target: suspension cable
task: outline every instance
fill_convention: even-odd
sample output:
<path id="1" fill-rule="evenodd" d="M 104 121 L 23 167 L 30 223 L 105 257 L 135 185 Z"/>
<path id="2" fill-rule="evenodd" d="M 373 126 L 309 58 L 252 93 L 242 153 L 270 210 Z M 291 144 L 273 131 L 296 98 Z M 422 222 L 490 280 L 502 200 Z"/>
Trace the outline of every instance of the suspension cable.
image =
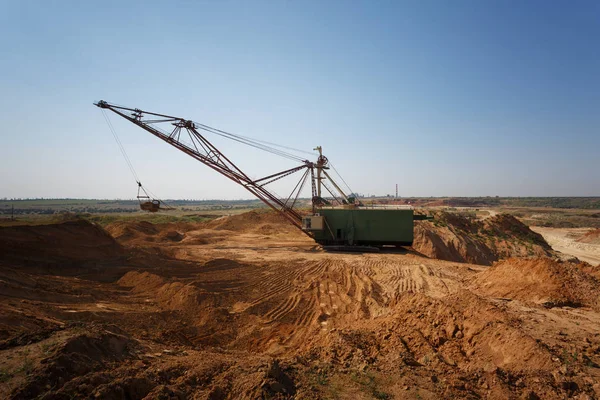
<path id="1" fill-rule="evenodd" d="M 352 190 L 341 175 L 337 170 L 333 164 L 329 161 L 329 165 L 331 165 L 331 166 L 338 176 L 349 190 L 351 195 L 355 193 Z"/>
<path id="2" fill-rule="evenodd" d="M 143 186 L 127 153 L 109 118 L 104 109 L 101 109 L 102 113 L 119 148 L 138 186 L 138 199 L 139 197 L 139 190 L 141 189 L 148 197 L 153 196 L 151 197 L 167 205 L 171 209 L 176 209 L 167 203 L 159 198 L 148 189 Z"/>
<path id="3" fill-rule="evenodd" d="M 233 136 L 242 139 L 246 140 L 250 142 L 259 143 L 265 145 L 269 145 L 289 150 L 314 156 L 317 153 L 283 145 L 250 137 L 225 131 L 220 129 L 196 122 L 194 123 L 203 127 L 208 128 L 214 131 L 218 131 L 220 133 Z"/>
<path id="4" fill-rule="evenodd" d="M 315 153 L 287 146 L 277 144 L 272 142 L 256 139 L 241 135 L 229 132 L 200 123 L 194 122 L 195 126 L 204 130 L 218 135 L 256 148 L 289 159 L 300 162 L 307 161 L 295 154 L 282 150 L 283 149 L 289 150 L 298 153 L 302 153 L 310 155 L 315 155 Z M 173 121 L 179 120 L 185 122 L 183 118 L 154 113 L 142 110 L 134 109 L 113 103 L 108 106 L 141 113 L 162 118 L 164 119 L 150 119 L 142 122 L 148 124 Z M 161 129 L 155 126 L 154 128 L 162 132 Z"/>
<path id="5" fill-rule="evenodd" d="M 223 133 L 217 129 L 212 128 L 198 123 L 198 127 L 203 130 L 207 131 L 231 140 L 271 153 L 298 162 L 302 162 L 305 160 L 303 158 L 287 152 L 277 149 L 239 137 L 235 135 L 227 133 Z"/>
<path id="6" fill-rule="evenodd" d="M 267 145 L 269 145 L 293 151 L 300 153 L 303 153 L 309 155 L 314 156 L 318 153 L 286 146 L 271 142 L 257 139 L 242 135 L 230 133 L 232 135 L 251 141 Z"/>
<path id="7" fill-rule="evenodd" d="M 310 154 L 314 154 L 305 151 L 264 141 L 254 139 L 244 136 L 232 133 L 211 127 L 207 125 L 195 122 L 195 125 L 201 129 L 218 135 L 259 149 L 265 151 L 293 160 L 302 162 L 304 159 L 294 154 L 269 146 L 266 143 L 279 147 L 286 148 L 289 150 L 300 152 L 304 152 Z"/>
<path id="8" fill-rule="evenodd" d="M 140 184 L 139 178 L 132 164 L 130 159 L 127 154 L 111 122 L 104 109 L 101 109 L 104 117 L 117 144 L 130 170 L 136 182 Z"/>
<path id="9" fill-rule="evenodd" d="M 315 153 L 267 141 L 256 139 L 250 137 L 232 133 L 203 124 L 197 122 L 193 122 L 196 126 L 207 131 L 219 134 L 230 139 L 237 139 L 242 142 L 266 151 L 286 157 L 291 157 L 296 160 L 305 161 L 294 154 L 286 152 L 280 149 L 284 149 L 299 153 L 314 155 Z M 178 117 L 155 113 L 138 109 L 135 109 L 114 103 L 109 103 L 103 102 L 104 106 L 101 108 L 115 108 L 123 110 L 131 111 L 135 113 L 146 114 L 155 117 L 159 117 L 162 119 L 150 119 L 142 122 L 148 124 L 173 121 L 178 121 L 187 122 L 185 119 Z M 270 146 L 280 147 L 278 149 Z"/>

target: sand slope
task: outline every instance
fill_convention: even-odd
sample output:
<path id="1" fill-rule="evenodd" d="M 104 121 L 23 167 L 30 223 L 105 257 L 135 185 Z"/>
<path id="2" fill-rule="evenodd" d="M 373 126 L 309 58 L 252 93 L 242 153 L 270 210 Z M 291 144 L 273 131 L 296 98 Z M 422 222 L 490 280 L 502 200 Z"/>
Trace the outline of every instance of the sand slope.
<path id="1" fill-rule="evenodd" d="M 512 256 L 527 257 L 552 256 L 551 248 L 541 235 L 531 230 L 515 218 L 507 214 L 500 214 L 481 220 L 471 219 L 455 214 L 444 212 L 436 212 L 433 221 L 418 221 L 415 225 L 415 237 L 413 248 L 428 257 L 453 261 L 490 265 L 495 261 Z"/>

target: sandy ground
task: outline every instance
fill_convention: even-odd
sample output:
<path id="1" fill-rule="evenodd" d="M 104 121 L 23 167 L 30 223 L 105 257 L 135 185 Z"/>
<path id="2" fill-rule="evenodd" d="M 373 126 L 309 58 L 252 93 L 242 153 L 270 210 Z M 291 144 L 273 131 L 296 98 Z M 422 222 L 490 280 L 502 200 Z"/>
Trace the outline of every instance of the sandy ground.
<path id="1" fill-rule="evenodd" d="M 594 244 L 577 242 L 577 240 L 588 232 L 592 230 L 588 228 L 559 228 L 537 227 L 531 227 L 532 230 L 542 235 L 545 239 L 552 247 L 553 249 L 562 253 L 576 257 L 581 260 L 596 266 L 600 265 L 600 245 Z"/>
<path id="2" fill-rule="evenodd" d="M 0 398 L 24 399 L 33 398 L 227 399 L 284 398 L 311 399 L 478 399 L 559 399 L 568 398 L 591 399 L 600 397 L 600 320 L 597 279 L 573 264 L 535 258 L 506 260 L 491 267 L 427 258 L 409 249 L 377 254 L 327 253 L 289 226 L 259 217 L 245 220 L 237 217 L 204 225 L 177 225 L 125 224 L 108 229 L 118 242 L 92 225 L 80 224 L 0 230 L 0 340 Z"/>

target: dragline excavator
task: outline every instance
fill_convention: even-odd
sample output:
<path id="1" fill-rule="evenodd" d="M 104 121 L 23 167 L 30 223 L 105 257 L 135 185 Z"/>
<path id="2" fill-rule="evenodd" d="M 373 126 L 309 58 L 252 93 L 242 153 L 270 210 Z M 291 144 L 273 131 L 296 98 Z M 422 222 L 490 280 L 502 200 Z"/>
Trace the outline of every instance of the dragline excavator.
<path id="1" fill-rule="evenodd" d="M 323 154 L 320 146 L 315 149 L 319 154 L 315 163 L 288 151 L 293 149 L 231 133 L 183 118 L 120 106 L 99 100 L 95 105 L 103 110 L 109 110 L 199 161 L 243 187 L 307 235 L 326 248 L 345 250 L 363 250 L 376 249 L 382 246 L 411 246 L 413 241 L 413 220 L 426 218 L 414 213 L 412 208 L 404 206 L 365 206 L 353 195 L 347 195 L 332 177 L 329 160 Z M 204 136 L 208 133 L 222 137 L 293 160 L 301 165 L 253 180 L 237 166 Z M 269 184 L 297 173 L 301 176 L 287 198 L 283 199 L 268 188 Z M 301 213 L 298 209 L 301 204 L 300 194 L 310 179 L 312 211 Z M 160 206 L 155 202 L 153 206 L 145 205 L 149 211 L 155 211 Z"/>

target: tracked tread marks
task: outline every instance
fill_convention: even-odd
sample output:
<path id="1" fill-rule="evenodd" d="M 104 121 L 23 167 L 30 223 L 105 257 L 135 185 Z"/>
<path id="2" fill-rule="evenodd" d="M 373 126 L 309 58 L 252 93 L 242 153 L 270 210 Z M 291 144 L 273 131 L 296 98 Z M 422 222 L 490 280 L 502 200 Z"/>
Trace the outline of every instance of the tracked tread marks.
<path id="1" fill-rule="evenodd" d="M 211 263 L 207 268 L 196 275 L 195 285 L 222 297 L 224 306 L 229 304 L 229 313 L 234 314 L 241 327 L 247 321 L 263 321 L 259 329 L 238 330 L 237 337 L 230 343 L 249 343 L 263 350 L 279 346 L 293 346 L 316 331 L 327 331 L 333 328 L 350 324 L 359 319 L 374 318 L 385 315 L 391 311 L 389 305 L 406 292 L 421 292 L 441 296 L 451 292 L 444 280 L 450 280 L 436 268 L 414 261 L 400 260 L 396 257 L 337 257 L 333 256 L 313 261 L 293 261 L 268 265 L 240 263 L 232 260 L 230 264 L 224 259 Z M 193 341 L 202 342 L 211 338 L 199 336 Z"/>

